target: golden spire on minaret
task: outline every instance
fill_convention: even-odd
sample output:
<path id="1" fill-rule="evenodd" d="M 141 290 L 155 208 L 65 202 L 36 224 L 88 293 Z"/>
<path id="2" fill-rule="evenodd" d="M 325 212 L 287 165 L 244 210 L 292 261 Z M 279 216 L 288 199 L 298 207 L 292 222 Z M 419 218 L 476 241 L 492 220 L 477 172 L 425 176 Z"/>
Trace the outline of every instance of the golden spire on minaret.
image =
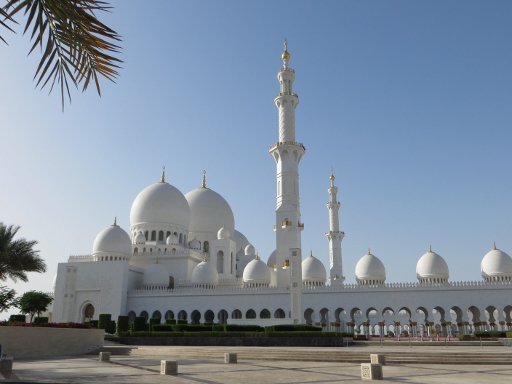
<path id="1" fill-rule="evenodd" d="M 203 170 L 202 188 L 204 189 L 207 188 L 206 185 L 206 172 L 207 171 Z"/>
<path id="2" fill-rule="evenodd" d="M 288 45 L 287 40 L 285 37 L 284 44 L 284 48 L 283 52 L 281 56 L 283 62 L 283 66 L 286 68 L 291 57 L 290 53 L 288 51 Z"/>
<path id="3" fill-rule="evenodd" d="M 161 182 L 164 183 L 165 181 L 165 166 L 162 166 Z"/>
<path id="4" fill-rule="evenodd" d="M 333 167 L 331 167 L 331 171 L 330 180 L 331 187 L 334 187 L 334 183 L 335 177 L 333 170 Z"/>

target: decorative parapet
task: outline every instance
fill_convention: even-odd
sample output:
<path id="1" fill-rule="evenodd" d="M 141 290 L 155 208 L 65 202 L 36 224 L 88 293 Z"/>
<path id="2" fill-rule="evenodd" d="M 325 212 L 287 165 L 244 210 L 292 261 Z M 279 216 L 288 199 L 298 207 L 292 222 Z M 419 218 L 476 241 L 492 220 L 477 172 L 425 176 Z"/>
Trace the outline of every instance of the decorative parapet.
<path id="1" fill-rule="evenodd" d="M 93 261 L 93 256 L 91 255 L 70 255 L 68 259 L 68 262 L 84 262 Z"/>

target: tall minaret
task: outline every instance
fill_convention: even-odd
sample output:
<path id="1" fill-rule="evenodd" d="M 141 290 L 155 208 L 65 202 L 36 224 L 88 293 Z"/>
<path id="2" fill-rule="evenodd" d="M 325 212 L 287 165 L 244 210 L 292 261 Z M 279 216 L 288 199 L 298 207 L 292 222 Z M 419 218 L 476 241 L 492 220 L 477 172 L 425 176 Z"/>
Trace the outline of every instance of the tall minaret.
<path id="1" fill-rule="evenodd" d="M 331 172 L 330 181 L 330 187 L 328 188 L 329 200 L 327 203 L 327 207 L 329 212 L 329 232 L 325 233 L 329 243 L 330 271 L 330 279 L 331 285 L 342 285 L 344 280 L 342 264 L 342 258 L 341 243 L 344 237 L 344 232 L 341 232 L 339 228 L 339 212 L 340 204 L 337 200 L 337 195 L 338 189 L 334 184 L 335 177 L 333 172 Z"/>
<path id="2" fill-rule="evenodd" d="M 285 40 L 282 56 L 283 66 L 278 73 L 277 77 L 280 84 L 280 92 L 274 100 L 279 112 L 279 138 L 277 143 L 271 146 L 269 150 L 276 162 L 276 176 L 277 182 L 276 189 L 276 221 L 275 225 L 276 237 L 276 254 L 277 274 L 276 283 L 278 287 L 290 287 L 291 297 L 291 311 L 293 322 L 301 322 L 303 318 L 301 300 L 302 291 L 301 250 L 301 233 L 303 226 L 300 220 L 299 185 L 298 165 L 305 151 L 305 146 L 295 141 L 295 109 L 299 102 L 298 96 L 294 93 L 292 87 L 296 72 L 288 66 L 290 59 L 290 54 L 287 49 L 287 41 Z"/>

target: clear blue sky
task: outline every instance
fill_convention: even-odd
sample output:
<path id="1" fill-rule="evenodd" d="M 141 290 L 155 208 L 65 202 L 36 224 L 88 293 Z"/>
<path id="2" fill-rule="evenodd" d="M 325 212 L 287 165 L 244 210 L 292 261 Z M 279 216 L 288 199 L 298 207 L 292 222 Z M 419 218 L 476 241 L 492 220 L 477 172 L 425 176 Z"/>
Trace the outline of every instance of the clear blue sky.
<path id="1" fill-rule="evenodd" d="M 328 249 L 324 234 L 328 227 L 327 190 L 330 167 L 334 167 L 340 192 L 344 266 L 347 282 L 354 282 L 354 265 L 369 247 L 386 264 L 388 282 L 416 281 L 415 263 L 430 245 L 448 261 L 451 280 L 480 280 L 480 261 L 495 240 L 502 250 L 512 253 L 511 133 L 512 111 L 512 1 L 185 1 L 115 1 L 112 13 L 101 17 L 123 36 L 123 68 L 116 85 L 103 81 L 103 95 L 74 93 L 72 103 L 61 113 L 60 95 L 34 90 L 33 75 L 38 55 L 27 57 L 29 38 L 1 31 L 11 45 L 0 44 L 0 158 L 3 165 L 0 192 L 0 221 L 22 226 L 21 236 L 39 241 L 38 248 L 49 266 L 47 275 L 30 274 L 30 284 L 8 283 L 20 292 L 29 289 L 49 290 L 58 262 L 65 262 L 70 254 L 89 254 L 95 235 L 117 216 L 119 224 L 128 231 L 130 205 L 140 189 L 159 179 L 162 164 L 166 166 L 169 182 L 185 193 L 200 185 L 203 168 L 207 170 L 209 186 L 224 196 L 234 210 L 237 228 L 247 236 L 264 260 L 274 248 L 275 166 L 267 150 L 277 139 L 277 111 L 272 100 L 278 91 L 277 75 L 284 36 L 288 38 L 300 101 L 297 111 L 297 137 L 308 149 L 301 165 L 301 200 L 304 225 L 303 242 L 304 253 L 312 252 L 328 265 Z"/>

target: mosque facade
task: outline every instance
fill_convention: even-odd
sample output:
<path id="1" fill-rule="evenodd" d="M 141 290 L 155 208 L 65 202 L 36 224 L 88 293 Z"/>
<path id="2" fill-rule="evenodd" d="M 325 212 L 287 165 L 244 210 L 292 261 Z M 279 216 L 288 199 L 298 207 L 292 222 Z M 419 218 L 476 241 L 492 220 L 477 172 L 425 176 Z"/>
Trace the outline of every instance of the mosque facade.
<path id="1" fill-rule="evenodd" d="M 406 333 L 414 335 L 429 335 L 434 331 L 446 334 L 466 334 L 479 330 L 512 330 L 512 258 L 495 246 L 483 257 L 481 265 L 482 281 L 454 282 L 449 280 L 449 269 L 445 260 L 431 249 L 419 258 L 416 269 L 417 281 L 408 283 L 386 283 L 386 267 L 370 250 L 360 258 L 355 269 L 356 284 L 344 284 L 342 252 L 343 233 L 339 224 L 339 204 L 334 173 L 330 178 L 328 186 L 328 204 L 329 229 L 326 235 L 329 246 L 329 269 L 313 255 L 302 255 L 301 234 L 304 228 L 300 213 L 299 164 L 305 152 L 304 145 L 296 141 L 295 114 L 299 99 L 293 88 L 295 72 L 289 65 L 290 56 L 286 43 L 282 55 L 283 67 L 278 71 L 279 93 L 274 100 L 279 114 L 278 141 L 268 150 L 276 165 L 276 199 L 275 224 L 276 248 L 266 262 L 260 259 L 250 241 L 236 229 L 234 215 L 227 201 L 218 193 L 207 187 L 205 175 L 201 186 L 185 194 L 167 182 L 163 171 L 160 181 L 146 187 L 137 195 L 131 207 L 129 233 L 122 229 L 115 221 L 95 237 L 91 255 L 70 256 L 67 262 L 59 264 L 54 286 L 54 301 L 51 314 L 53 322 L 81 322 L 97 318 L 100 313 L 111 313 L 114 320 L 119 315 L 166 319 L 185 319 L 191 322 L 217 322 L 260 325 L 300 323 L 314 323 L 333 330 L 354 331 L 367 334 Z"/>

